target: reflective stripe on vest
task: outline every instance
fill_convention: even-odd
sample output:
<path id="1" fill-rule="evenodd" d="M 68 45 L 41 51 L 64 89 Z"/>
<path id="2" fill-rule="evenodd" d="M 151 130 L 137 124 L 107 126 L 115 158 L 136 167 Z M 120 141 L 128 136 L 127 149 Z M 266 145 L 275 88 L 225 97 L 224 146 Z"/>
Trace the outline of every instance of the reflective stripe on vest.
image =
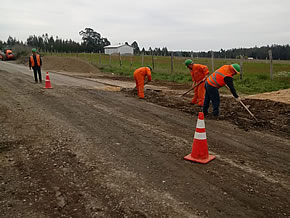
<path id="1" fill-rule="evenodd" d="M 217 80 L 216 76 L 219 75 L 223 77 L 224 79 L 225 75 L 217 71 L 215 72 L 208 78 L 211 84 L 208 85 L 212 85 L 217 88 L 223 87 L 222 86 L 222 84 L 219 84 L 217 81 Z"/>

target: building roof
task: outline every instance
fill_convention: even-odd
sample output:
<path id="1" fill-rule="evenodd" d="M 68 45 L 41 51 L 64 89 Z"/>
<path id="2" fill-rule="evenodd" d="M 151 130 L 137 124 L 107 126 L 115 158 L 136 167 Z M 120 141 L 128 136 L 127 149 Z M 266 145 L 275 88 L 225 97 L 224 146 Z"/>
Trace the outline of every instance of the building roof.
<path id="1" fill-rule="evenodd" d="M 119 44 L 121 45 L 111 45 L 103 47 L 105 48 L 119 48 L 124 46 L 128 46 L 134 48 L 132 46 L 124 44 Z"/>

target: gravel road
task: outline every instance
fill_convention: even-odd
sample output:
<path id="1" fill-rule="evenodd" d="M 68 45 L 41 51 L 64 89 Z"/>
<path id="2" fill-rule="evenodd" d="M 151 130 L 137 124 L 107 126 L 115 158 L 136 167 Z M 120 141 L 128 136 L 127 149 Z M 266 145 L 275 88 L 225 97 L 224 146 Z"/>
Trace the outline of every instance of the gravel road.
<path id="1" fill-rule="evenodd" d="M 123 92 L 106 91 L 106 84 L 50 73 L 53 89 L 43 89 L 43 84 L 34 84 L 31 71 L 22 66 L 0 61 L 0 212 L 2 217 L 166 217 L 290 217 L 290 183 L 290 143 L 289 138 L 261 131 L 246 131 L 226 121 L 206 120 L 207 139 L 210 153 L 216 155 L 216 159 L 206 165 L 197 164 L 183 160 L 191 151 L 197 117 L 184 112 L 138 99 Z"/>

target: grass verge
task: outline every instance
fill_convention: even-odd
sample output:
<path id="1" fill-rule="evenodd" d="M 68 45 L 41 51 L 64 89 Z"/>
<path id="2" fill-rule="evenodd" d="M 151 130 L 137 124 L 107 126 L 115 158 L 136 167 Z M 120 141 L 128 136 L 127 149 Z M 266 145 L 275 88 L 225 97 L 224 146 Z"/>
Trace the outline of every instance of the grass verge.
<path id="1" fill-rule="evenodd" d="M 102 72 L 124 76 L 133 77 L 133 71 L 139 67 L 148 65 L 152 66 L 154 61 L 154 69 L 152 73 L 152 78 L 155 80 L 168 81 L 180 83 L 191 83 L 191 77 L 189 71 L 184 65 L 184 60 L 187 58 L 177 57 L 173 57 L 173 72 L 171 72 L 171 57 L 154 56 L 153 60 L 151 56 L 131 56 L 121 56 L 121 62 L 119 56 L 110 56 L 103 54 L 88 54 L 84 53 L 78 54 L 67 53 L 65 54 L 61 53 L 53 54 L 44 54 L 49 55 L 71 57 L 77 57 L 87 61 L 99 68 Z M 249 61 L 245 60 L 243 64 L 243 76 L 242 80 L 238 75 L 234 77 L 234 81 L 237 91 L 244 94 L 254 94 L 290 88 L 290 61 L 274 61 L 274 79 L 270 80 L 270 66 L 267 60 L 253 60 Z M 240 60 L 232 59 L 214 59 L 214 69 L 217 69 L 223 65 L 235 63 L 240 63 Z M 211 59 L 207 58 L 195 58 L 192 60 L 196 63 L 207 65 L 210 71 L 212 71 Z"/>

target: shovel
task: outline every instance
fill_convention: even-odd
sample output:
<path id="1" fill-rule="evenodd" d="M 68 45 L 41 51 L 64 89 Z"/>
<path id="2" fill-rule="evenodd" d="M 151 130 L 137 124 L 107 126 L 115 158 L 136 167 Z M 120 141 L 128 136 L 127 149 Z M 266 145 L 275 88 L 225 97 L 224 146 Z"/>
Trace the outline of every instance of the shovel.
<path id="1" fill-rule="evenodd" d="M 244 103 L 240 100 L 239 102 L 240 102 L 243 107 L 247 110 L 250 115 L 254 118 L 257 123 L 259 121 L 257 119 L 253 114 Z"/>
<path id="2" fill-rule="evenodd" d="M 247 111 L 255 120 L 257 123 L 258 121 L 257 119 L 254 115 L 244 103 L 240 100 L 239 101 L 240 103 Z M 225 85 L 228 90 L 230 88 L 226 85 Z"/>
<path id="3" fill-rule="evenodd" d="M 179 97 L 183 97 L 184 96 L 192 90 L 194 89 L 205 81 L 205 79 L 202 80 L 198 83 L 196 84 L 191 88 L 183 94 Z"/>

